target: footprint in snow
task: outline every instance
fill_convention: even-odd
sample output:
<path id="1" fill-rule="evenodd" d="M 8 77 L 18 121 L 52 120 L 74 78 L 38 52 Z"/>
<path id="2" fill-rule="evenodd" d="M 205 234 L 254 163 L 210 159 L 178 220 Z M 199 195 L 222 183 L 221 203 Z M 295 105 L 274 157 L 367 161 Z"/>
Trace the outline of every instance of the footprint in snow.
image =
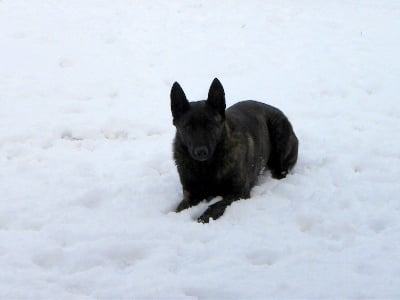
<path id="1" fill-rule="evenodd" d="M 72 67 L 73 65 L 73 64 L 72 60 L 71 60 L 67 58 L 61 58 L 58 60 L 58 64 L 61 68 L 65 68 Z"/>

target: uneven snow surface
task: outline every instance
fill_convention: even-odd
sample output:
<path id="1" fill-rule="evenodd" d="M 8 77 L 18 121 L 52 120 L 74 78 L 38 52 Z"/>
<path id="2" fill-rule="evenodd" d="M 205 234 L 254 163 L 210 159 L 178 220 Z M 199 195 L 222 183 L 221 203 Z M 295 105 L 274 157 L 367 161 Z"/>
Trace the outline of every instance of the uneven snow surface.
<path id="1" fill-rule="evenodd" d="M 400 1 L 281 1 L 136 1 L 74 0 L 40 1 L 0 0 L 0 299 L 382 299 L 400 299 Z M 181 187 L 172 157 L 171 146 L 174 133 L 170 111 L 169 94 L 172 83 L 178 80 L 191 100 L 205 99 L 213 77 L 219 77 L 225 89 L 228 105 L 247 99 L 260 100 L 278 107 L 288 115 L 300 140 L 299 161 L 291 175 L 280 182 L 265 174 L 253 189 L 251 199 L 233 203 L 221 219 L 205 225 L 194 222 L 207 207 L 206 203 L 178 214 L 172 212 L 181 199 Z"/>

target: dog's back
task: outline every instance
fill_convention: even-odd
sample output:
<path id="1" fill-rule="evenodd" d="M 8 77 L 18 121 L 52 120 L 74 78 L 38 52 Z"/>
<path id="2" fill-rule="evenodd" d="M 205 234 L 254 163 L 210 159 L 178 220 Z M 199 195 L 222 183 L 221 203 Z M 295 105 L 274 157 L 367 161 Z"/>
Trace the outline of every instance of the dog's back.
<path id="1" fill-rule="evenodd" d="M 287 173 L 294 165 L 297 160 L 298 142 L 291 125 L 286 116 L 278 109 L 270 105 L 251 100 L 238 102 L 226 110 L 226 121 L 231 133 L 238 141 L 238 142 L 247 153 L 247 168 L 252 171 L 254 177 L 248 178 L 254 186 L 257 175 L 265 168 L 270 169 L 273 177 L 279 179 L 285 177 Z"/>
<path id="2" fill-rule="evenodd" d="M 269 132 L 267 124 L 266 111 L 265 105 L 259 102 L 253 101 L 243 101 L 232 106 L 226 110 L 226 123 L 227 133 L 226 146 L 227 152 L 232 156 L 235 163 L 235 168 L 232 172 L 233 176 L 242 176 L 243 180 L 249 188 L 245 190 L 249 192 L 251 187 L 256 183 L 258 175 L 266 168 L 271 151 L 271 146 Z M 243 194 L 242 197 L 249 197 L 250 195 Z"/>

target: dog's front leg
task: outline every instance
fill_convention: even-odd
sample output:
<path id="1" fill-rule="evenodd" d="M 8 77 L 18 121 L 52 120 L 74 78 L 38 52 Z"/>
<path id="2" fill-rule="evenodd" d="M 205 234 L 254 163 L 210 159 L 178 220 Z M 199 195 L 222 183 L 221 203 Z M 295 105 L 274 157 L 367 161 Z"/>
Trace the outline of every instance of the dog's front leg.
<path id="1" fill-rule="evenodd" d="M 192 206 L 190 202 L 190 195 L 189 191 L 185 190 L 183 190 L 183 199 L 178 206 L 175 211 L 177 213 L 183 210 L 190 208 Z"/>
<path id="2" fill-rule="evenodd" d="M 202 197 L 201 196 L 197 196 L 193 193 L 189 192 L 188 190 L 184 189 L 183 192 L 183 199 L 179 204 L 175 211 L 177 213 L 181 211 L 189 208 L 193 206 L 198 204 L 202 199 Z"/>
<path id="3" fill-rule="evenodd" d="M 198 218 L 198 222 L 201 223 L 208 223 L 210 218 L 214 219 L 215 220 L 222 216 L 225 211 L 226 207 L 230 205 L 233 202 L 243 197 L 236 195 L 228 195 L 230 196 L 225 196 L 222 200 L 214 204 L 210 205 L 206 211 Z"/>
<path id="4" fill-rule="evenodd" d="M 181 211 L 189 208 L 190 206 L 191 208 L 190 202 L 187 200 L 183 199 L 179 204 L 176 209 L 175 212 L 177 213 Z"/>

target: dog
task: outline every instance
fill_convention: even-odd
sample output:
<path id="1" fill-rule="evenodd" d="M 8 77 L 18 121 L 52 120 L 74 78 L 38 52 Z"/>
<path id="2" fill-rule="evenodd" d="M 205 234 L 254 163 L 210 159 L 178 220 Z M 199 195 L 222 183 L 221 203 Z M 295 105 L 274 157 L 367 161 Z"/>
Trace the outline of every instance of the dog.
<path id="1" fill-rule="evenodd" d="M 273 178 L 280 179 L 284 178 L 296 163 L 298 155 L 298 140 L 288 119 L 279 109 L 263 103 L 251 100 L 238 102 L 226 110 L 225 93 L 223 87 L 219 80 L 215 78 L 210 87 L 207 100 L 189 102 L 179 83 L 175 82 L 172 87 L 170 95 L 173 124 L 176 128 L 176 133 L 173 143 L 173 156 L 183 189 L 183 199 L 177 207 L 176 212 L 189 208 L 204 200 L 210 200 L 215 197 L 222 196 L 222 200 L 210 206 L 197 220 L 201 223 L 208 223 L 210 219 L 215 220 L 222 216 L 227 206 L 236 200 L 250 198 L 250 191 L 257 181 L 258 176 L 266 169 L 270 170 Z"/>

